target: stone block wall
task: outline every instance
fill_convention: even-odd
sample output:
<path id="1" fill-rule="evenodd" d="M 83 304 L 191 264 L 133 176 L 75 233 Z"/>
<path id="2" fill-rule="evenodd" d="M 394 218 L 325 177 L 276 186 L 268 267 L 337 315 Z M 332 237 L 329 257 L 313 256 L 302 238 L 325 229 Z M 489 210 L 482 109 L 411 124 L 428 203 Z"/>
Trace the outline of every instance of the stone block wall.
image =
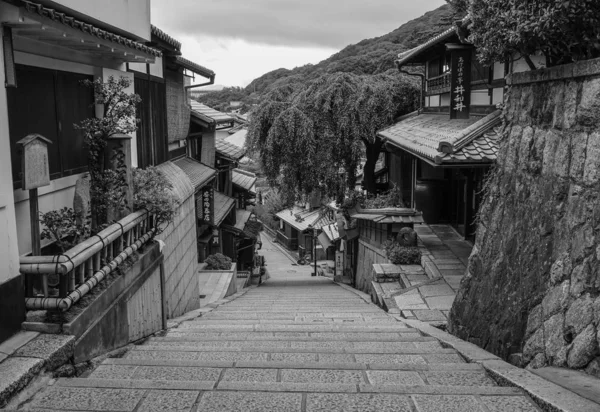
<path id="1" fill-rule="evenodd" d="M 164 255 L 165 283 L 165 294 L 168 318 L 177 317 L 189 311 L 199 308 L 199 288 L 197 276 L 198 264 L 194 187 L 185 173 L 169 161 L 160 165 L 159 169 L 166 175 L 173 185 L 173 191 L 178 199 L 178 209 L 174 220 L 157 239 L 163 241 L 165 245 L 162 251 Z"/>
<path id="2" fill-rule="evenodd" d="M 449 331 L 521 366 L 539 367 L 549 365 L 586 369 L 590 374 L 600 375 L 600 276 L 599 272 L 600 252 L 600 59 L 526 73 L 513 74 L 509 79 L 509 91 L 505 100 L 505 129 L 501 140 L 497 166 L 487 184 L 487 194 L 481 209 L 476 243 L 469 261 L 467 272 L 450 314 Z"/>

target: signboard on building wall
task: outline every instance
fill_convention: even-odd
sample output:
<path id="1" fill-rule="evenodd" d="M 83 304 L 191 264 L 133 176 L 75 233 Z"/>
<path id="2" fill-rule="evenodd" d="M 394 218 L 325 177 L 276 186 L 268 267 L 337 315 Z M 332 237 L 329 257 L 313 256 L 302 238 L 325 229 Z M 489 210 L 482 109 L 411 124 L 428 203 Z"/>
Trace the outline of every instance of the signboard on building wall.
<path id="1" fill-rule="evenodd" d="M 212 225 L 214 221 L 214 188 L 211 186 L 206 186 L 201 189 L 201 194 L 200 202 L 201 206 L 200 219 L 202 223 Z"/>
<path id="2" fill-rule="evenodd" d="M 238 208 L 241 209 L 245 209 L 246 203 L 246 192 L 244 191 L 240 191 L 242 192 L 238 192 Z"/>
<path id="3" fill-rule="evenodd" d="M 450 119 L 468 119 L 469 115 L 471 88 L 471 61 L 472 49 L 461 45 L 454 47 L 448 47 L 451 51 L 451 70 Z"/>
<path id="4" fill-rule="evenodd" d="M 336 251 L 335 260 L 335 271 L 336 275 L 340 276 L 343 275 L 344 269 L 344 252 L 338 251 Z"/>

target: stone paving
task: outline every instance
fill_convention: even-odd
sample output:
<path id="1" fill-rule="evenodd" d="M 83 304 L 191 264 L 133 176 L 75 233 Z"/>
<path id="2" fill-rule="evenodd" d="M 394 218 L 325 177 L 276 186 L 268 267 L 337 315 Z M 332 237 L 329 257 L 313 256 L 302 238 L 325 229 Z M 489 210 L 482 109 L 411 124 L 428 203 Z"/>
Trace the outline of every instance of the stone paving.
<path id="1" fill-rule="evenodd" d="M 415 319 L 434 324 L 445 324 L 457 292 L 460 286 L 460 282 L 465 272 L 472 246 L 470 242 L 466 241 L 448 225 L 419 225 L 415 229 L 428 254 L 427 258 L 431 265 L 428 275 L 408 275 L 407 292 L 394 295 L 394 303 L 401 312 L 402 316 L 408 319 Z"/>
<path id="2" fill-rule="evenodd" d="M 86 378 L 59 379 L 55 384 L 35 396 L 27 406 L 30 410 L 95 411 L 245 411 L 325 411 L 490 412 L 541 411 L 520 389 L 500 386 L 488 375 L 480 364 L 468 363 L 453 349 L 446 348 L 437 340 L 392 317 L 358 294 L 337 285 L 328 278 L 311 276 L 306 268 L 295 266 L 267 239 L 263 239 L 271 279 L 264 284 L 202 316 L 182 323 L 162 337 L 154 337 L 135 347 L 121 358 L 107 359 Z"/>

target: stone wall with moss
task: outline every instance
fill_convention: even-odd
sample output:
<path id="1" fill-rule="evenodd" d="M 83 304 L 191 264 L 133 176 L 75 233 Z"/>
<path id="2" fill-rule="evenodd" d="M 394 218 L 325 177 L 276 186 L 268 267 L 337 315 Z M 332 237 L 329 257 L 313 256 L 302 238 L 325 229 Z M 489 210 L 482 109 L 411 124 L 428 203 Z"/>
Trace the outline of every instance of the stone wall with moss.
<path id="1" fill-rule="evenodd" d="M 526 73 L 513 74 L 508 80 L 509 91 L 505 100 L 505 128 L 498 156 L 498 163 L 488 180 L 486 198 L 481 208 L 476 243 L 469 261 L 468 268 L 450 315 L 449 331 L 521 366 L 538 367 L 549 365 L 583 369 L 600 377 L 600 276 L 599 272 L 600 252 L 600 59 L 583 62 Z"/>

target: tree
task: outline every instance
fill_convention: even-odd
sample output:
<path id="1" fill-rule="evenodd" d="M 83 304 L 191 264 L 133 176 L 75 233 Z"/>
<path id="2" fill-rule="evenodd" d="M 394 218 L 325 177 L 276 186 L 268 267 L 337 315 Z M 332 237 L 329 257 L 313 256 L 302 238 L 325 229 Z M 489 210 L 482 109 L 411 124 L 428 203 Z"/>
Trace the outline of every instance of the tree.
<path id="1" fill-rule="evenodd" d="M 546 57 L 546 65 L 551 66 L 600 56 L 600 1 L 594 0 L 449 0 L 453 7 L 463 9 L 467 8 L 472 20 L 469 39 L 477 48 L 480 61 L 486 65 L 512 58 L 514 54 L 522 55 L 526 58 L 540 50 Z M 528 59 L 529 64 L 534 68 L 533 63 Z"/>
<path id="2" fill-rule="evenodd" d="M 318 189 L 326 195 L 340 199 L 347 188 L 355 186 L 356 170 L 362 156 L 366 156 L 367 161 L 364 169 L 366 189 L 372 194 L 376 192 L 374 169 L 383 145 L 382 140 L 376 135 L 379 130 L 393 123 L 396 117 L 416 109 L 419 97 L 419 89 L 414 82 L 398 75 L 361 76 L 349 73 L 335 73 L 321 76 L 309 83 L 307 87 L 291 90 L 273 90 L 270 94 L 271 99 L 264 101 L 253 113 L 247 140 L 248 147 L 260 156 L 270 183 L 280 188 L 283 196 L 288 203 Z M 346 179 L 341 179 L 340 170 L 344 172 Z"/>

